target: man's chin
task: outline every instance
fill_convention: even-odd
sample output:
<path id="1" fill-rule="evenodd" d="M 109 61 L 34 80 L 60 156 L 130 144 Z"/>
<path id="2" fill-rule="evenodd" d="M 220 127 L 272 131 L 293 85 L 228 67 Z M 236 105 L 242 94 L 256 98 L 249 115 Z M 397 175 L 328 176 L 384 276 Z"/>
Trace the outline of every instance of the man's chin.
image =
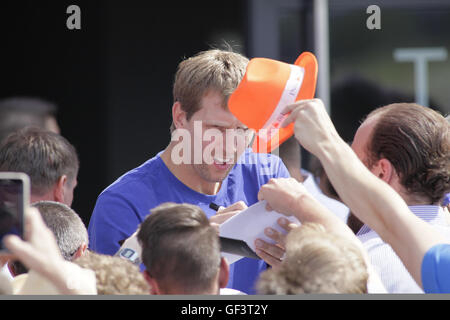
<path id="1" fill-rule="evenodd" d="M 208 165 L 204 164 L 206 165 L 201 165 L 198 171 L 201 177 L 205 180 L 212 183 L 220 183 L 224 180 L 226 179 L 234 165 L 235 164 L 225 165 L 220 165 L 214 164 Z"/>

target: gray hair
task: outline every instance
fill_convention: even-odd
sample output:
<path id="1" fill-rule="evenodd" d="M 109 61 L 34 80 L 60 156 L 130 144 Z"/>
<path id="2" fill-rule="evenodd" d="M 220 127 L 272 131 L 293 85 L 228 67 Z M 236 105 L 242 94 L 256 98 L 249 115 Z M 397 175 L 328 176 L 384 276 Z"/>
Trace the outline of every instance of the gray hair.
<path id="1" fill-rule="evenodd" d="M 73 260 L 73 256 L 80 247 L 84 244 L 88 245 L 88 234 L 85 226 L 78 214 L 72 209 L 66 205 L 61 203 L 50 201 L 41 201 L 31 205 L 39 210 L 45 223 L 54 234 L 56 238 L 57 243 L 64 258 L 69 261 Z"/>

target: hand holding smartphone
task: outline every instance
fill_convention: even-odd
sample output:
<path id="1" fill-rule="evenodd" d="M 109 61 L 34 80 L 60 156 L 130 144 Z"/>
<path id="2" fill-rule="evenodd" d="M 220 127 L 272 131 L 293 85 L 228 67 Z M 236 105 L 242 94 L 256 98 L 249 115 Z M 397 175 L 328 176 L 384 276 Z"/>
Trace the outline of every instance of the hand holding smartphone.
<path id="1" fill-rule="evenodd" d="M 18 236 L 23 239 L 24 225 L 24 210 L 29 206 L 30 192 L 30 179 L 25 173 L 16 173 L 0 172 L 0 254 L 9 253 L 3 244 L 3 238 L 8 235 L 13 234 Z"/>

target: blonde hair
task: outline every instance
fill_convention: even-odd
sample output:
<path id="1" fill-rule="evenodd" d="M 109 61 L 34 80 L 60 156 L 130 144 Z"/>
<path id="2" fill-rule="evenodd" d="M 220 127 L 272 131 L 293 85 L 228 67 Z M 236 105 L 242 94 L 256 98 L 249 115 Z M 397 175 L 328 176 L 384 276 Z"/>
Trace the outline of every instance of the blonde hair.
<path id="1" fill-rule="evenodd" d="M 91 252 L 88 252 L 87 254 L 73 261 L 81 267 L 95 271 L 97 283 L 97 291 L 98 295 L 145 295 L 150 294 L 150 287 L 138 267 L 134 265 L 130 262 L 119 257 L 103 255 Z"/>
<path id="2" fill-rule="evenodd" d="M 290 232 L 287 239 L 286 252 L 286 257 L 279 268 L 265 271 L 261 276 L 257 284 L 257 289 L 260 294 L 292 294 L 315 293 L 337 293 L 358 294 L 367 293 L 367 284 L 368 276 L 367 267 L 359 248 L 349 240 L 326 232 L 322 225 L 308 223 Z"/>
<path id="3" fill-rule="evenodd" d="M 223 96 L 225 108 L 229 97 L 237 87 L 244 76 L 249 60 L 241 54 L 233 52 L 230 50 L 211 49 L 211 50 L 201 52 L 194 56 L 183 61 L 179 64 L 174 83 L 173 90 L 173 94 L 174 102 L 179 102 L 183 111 L 187 113 L 187 121 L 191 118 L 194 113 L 198 111 L 201 107 L 200 103 L 203 96 L 210 90 L 215 90 Z"/>

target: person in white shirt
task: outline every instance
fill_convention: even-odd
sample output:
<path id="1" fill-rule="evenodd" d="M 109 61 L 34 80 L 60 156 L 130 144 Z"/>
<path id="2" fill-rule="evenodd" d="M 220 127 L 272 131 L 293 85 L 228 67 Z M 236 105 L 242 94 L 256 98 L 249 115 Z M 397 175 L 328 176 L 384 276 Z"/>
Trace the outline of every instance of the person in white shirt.
<path id="1" fill-rule="evenodd" d="M 349 214 L 349 210 L 347 206 L 341 202 L 328 196 L 321 188 L 319 178 L 312 173 L 302 168 L 301 150 L 300 145 L 296 139 L 294 136 L 283 143 L 275 152 L 278 151 L 279 155 L 289 172 L 291 177 L 295 178 L 298 181 L 303 183 L 305 187 L 311 194 L 315 198 L 343 221 L 346 222 Z M 326 174 L 321 176 L 326 179 Z"/>
<path id="2" fill-rule="evenodd" d="M 415 104 L 403 103 L 390 105 L 376 110 L 370 114 L 357 131 L 352 146 L 353 151 L 372 173 L 390 187 L 395 196 L 386 195 L 386 203 L 377 202 L 378 211 L 385 207 L 390 210 L 393 202 L 402 211 L 398 214 L 391 211 L 393 222 L 387 221 L 384 213 L 371 216 L 366 212 L 376 211 L 372 200 L 360 196 L 366 192 L 348 186 L 359 182 L 360 177 L 371 180 L 371 184 L 375 184 L 372 177 L 362 173 L 355 181 L 353 172 L 359 164 L 344 152 L 346 147 L 335 131 L 333 125 L 325 113 L 323 103 L 317 99 L 300 102 L 289 107 L 284 111 L 291 114 L 282 125 L 296 122 L 296 137 L 304 147 L 318 157 L 343 201 L 360 217 L 365 216 L 367 225 L 362 227 L 358 234 L 369 254 L 371 262 L 379 273 L 386 288 L 390 293 L 423 292 L 415 283 L 420 284 L 420 266 L 409 248 L 411 243 L 416 243 L 419 257 L 437 241 L 418 242 L 408 237 L 410 229 L 396 230 L 397 215 L 402 219 L 408 216 L 405 212 L 413 212 L 414 218 L 407 218 L 414 223 L 408 226 L 414 228 L 416 224 L 431 226 L 440 235 L 439 239 L 449 239 L 450 229 L 439 204 L 445 194 L 450 189 L 449 130 L 448 123 L 442 115 L 430 109 Z M 315 130 L 319 133 L 313 140 L 304 135 L 313 134 L 307 130 Z M 402 263 L 403 260 L 414 279 L 410 275 Z M 408 205 L 409 209 L 405 210 L 402 200 Z M 328 141 L 338 141 L 335 146 Z M 386 242 L 393 245 L 395 253 Z M 408 243 L 403 242 L 402 238 L 408 238 Z M 347 167 L 341 166 L 345 159 Z M 391 203 L 390 198 L 398 198 Z M 402 201 L 398 201 L 399 195 Z"/>
<path id="3" fill-rule="evenodd" d="M 433 110 L 414 104 L 399 103 L 386 106 L 373 111 L 362 124 L 355 135 L 352 148 L 369 170 L 393 188 L 405 201 L 414 214 L 434 227 L 439 232 L 450 239 L 450 229 L 445 218 L 443 210 L 439 204 L 450 184 L 449 179 L 449 173 L 450 159 L 445 151 L 448 139 L 444 139 L 448 125 L 443 117 Z M 358 231 L 357 235 L 368 251 L 373 265 L 377 269 L 386 288 L 391 293 L 419 293 L 423 292 L 416 284 L 390 246 L 383 241 L 375 231 L 365 225 Z"/>

